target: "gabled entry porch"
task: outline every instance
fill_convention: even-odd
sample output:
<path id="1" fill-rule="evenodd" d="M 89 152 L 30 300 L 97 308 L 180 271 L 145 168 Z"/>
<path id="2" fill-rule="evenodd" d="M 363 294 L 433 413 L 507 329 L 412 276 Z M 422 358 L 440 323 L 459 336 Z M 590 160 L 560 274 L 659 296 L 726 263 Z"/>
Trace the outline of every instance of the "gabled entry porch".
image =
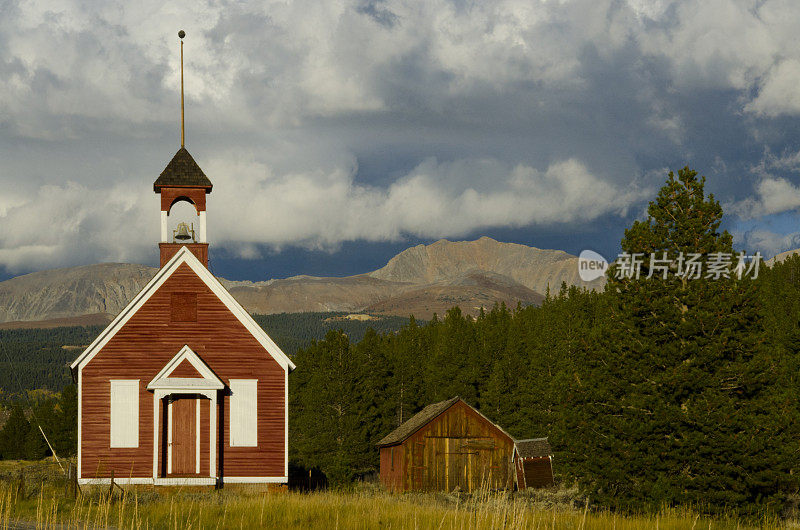
<path id="1" fill-rule="evenodd" d="M 217 485 L 217 406 L 218 392 L 224 388 L 224 384 L 194 351 L 185 345 L 162 369 L 146 387 L 153 392 L 154 421 L 153 432 L 153 484 L 158 485 Z"/>

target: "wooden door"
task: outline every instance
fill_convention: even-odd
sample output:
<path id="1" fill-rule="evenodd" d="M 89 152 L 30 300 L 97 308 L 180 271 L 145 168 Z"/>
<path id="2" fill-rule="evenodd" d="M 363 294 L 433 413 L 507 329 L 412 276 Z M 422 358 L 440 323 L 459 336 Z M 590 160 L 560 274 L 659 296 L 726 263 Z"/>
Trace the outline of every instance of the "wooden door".
<path id="1" fill-rule="evenodd" d="M 178 397 L 172 403 L 171 459 L 172 464 L 171 475 L 189 475 L 197 474 L 197 414 L 198 400 L 193 397 Z"/>

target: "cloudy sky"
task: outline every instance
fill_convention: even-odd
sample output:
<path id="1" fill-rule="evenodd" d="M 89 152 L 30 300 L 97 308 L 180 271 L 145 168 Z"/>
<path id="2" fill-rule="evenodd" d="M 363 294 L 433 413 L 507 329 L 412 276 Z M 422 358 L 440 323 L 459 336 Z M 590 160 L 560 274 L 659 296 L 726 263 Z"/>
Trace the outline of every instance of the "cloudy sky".
<path id="1" fill-rule="evenodd" d="M 158 203 L 151 184 L 179 147 L 179 28 L 186 31 L 187 147 L 214 184 L 208 215 L 213 271 L 233 279 L 260 279 L 298 274 L 349 274 L 377 268 L 403 247 L 442 238 L 471 239 L 481 235 L 574 253 L 588 247 L 614 257 L 624 228 L 641 215 L 669 170 L 689 165 L 708 177 L 708 187 L 722 203 L 739 248 L 770 254 L 800 246 L 800 3 L 793 0 L 557 0 L 461 1 L 430 0 L 129 2 L 109 0 L 0 0 L 0 279 L 35 270 L 105 261 L 157 263 Z"/>

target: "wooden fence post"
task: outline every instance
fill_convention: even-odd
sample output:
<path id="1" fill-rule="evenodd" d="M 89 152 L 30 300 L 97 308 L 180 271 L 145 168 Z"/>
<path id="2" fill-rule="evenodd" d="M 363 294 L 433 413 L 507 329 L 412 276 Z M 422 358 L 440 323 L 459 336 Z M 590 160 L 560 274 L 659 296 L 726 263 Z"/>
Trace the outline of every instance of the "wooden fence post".
<path id="1" fill-rule="evenodd" d="M 74 463 L 70 462 L 66 470 L 65 491 L 65 497 L 70 497 L 77 498 L 77 471 L 76 467 Z"/>
<path id="2" fill-rule="evenodd" d="M 24 476 L 23 469 L 20 469 L 18 479 L 17 492 L 18 498 L 25 499 L 25 489 Z"/>

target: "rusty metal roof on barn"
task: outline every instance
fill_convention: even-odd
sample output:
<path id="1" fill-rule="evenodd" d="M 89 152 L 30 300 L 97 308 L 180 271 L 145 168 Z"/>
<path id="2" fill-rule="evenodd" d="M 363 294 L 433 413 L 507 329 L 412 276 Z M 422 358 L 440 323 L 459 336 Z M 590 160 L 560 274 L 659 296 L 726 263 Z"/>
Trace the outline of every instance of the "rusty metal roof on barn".
<path id="1" fill-rule="evenodd" d="M 444 412 L 461 399 L 457 396 L 448 400 L 428 405 L 381 440 L 377 445 L 381 446 L 401 443 L 425 425 Z"/>
<path id="2" fill-rule="evenodd" d="M 457 396 L 448 400 L 428 405 L 377 443 L 378 446 L 386 446 L 401 443 L 431 421 L 447 410 L 456 403 L 461 401 L 489 423 L 510 439 L 514 439 L 507 432 L 487 418 L 476 409 L 463 401 Z"/>
<path id="3" fill-rule="evenodd" d="M 515 440 L 515 448 L 517 453 L 522 458 L 529 458 L 546 457 L 552 455 L 552 450 L 547 437 L 543 438 L 520 440 Z"/>
<path id="4" fill-rule="evenodd" d="M 199 187 L 206 188 L 209 192 L 212 187 L 212 183 L 204 173 L 185 147 L 181 147 L 154 183 L 154 191 L 159 192 L 161 187 Z"/>

